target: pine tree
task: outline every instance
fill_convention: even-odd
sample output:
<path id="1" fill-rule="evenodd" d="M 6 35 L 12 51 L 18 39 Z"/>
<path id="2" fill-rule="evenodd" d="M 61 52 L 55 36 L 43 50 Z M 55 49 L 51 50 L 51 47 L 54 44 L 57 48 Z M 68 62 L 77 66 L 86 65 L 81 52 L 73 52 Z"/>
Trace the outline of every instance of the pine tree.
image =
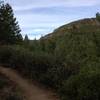
<path id="1" fill-rule="evenodd" d="M 20 33 L 21 31 L 19 27 L 18 22 L 17 22 L 15 17 L 14 16 L 13 10 L 11 6 L 8 4 L 3 4 L 5 3 L 1 4 L 0 9 L 0 43 L 7 44 L 12 44 L 16 43 L 20 41 L 22 41 L 22 37 Z"/>
<path id="2" fill-rule="evenodd" d="M 96 14 L 96 18 L 99 22 L 100 20 L 100 13 L 98 11 Z"/>
<path id="3" fill-rule="evenodd" d="M 27 34 L 26 33 L 24 40 L 24 45 L 27 45 L 25 46 L 29 45 L 29 39 Z"/>
<path id="4" fill-rule="evenodd" d="M 24 40 L 26 42 L 30 41 L 29 40 L 28 35 L 26 33 Z"/>

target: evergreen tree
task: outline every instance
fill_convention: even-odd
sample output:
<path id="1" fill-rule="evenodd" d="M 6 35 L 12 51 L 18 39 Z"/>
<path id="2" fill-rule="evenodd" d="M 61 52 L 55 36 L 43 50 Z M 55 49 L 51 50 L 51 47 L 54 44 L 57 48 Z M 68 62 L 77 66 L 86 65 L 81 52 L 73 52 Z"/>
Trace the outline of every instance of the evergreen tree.
<path id="1" fill-rule="evenodd" d="M 20 33 L 21 31 L 19 27 L 18 22 L 17 22 L 15 17 L 14 16 L 13 10 L 11 6 L 8 4 L 3 4 L 5 3 L 1 4 L 0 9 L 0 43 L 6 44 L 4 43 L 8 44 L 12 44 L 16 43 L 20 41 L 22 41 L 22 37 Z"/>
<path id="2" fill-rule="evenodd" d="M 30 41 L 29 40 L 28 35 L 26 33 L 24 40 L 26 42 Z"/>
<path id="3" fill-rule="evenodd" d="M 99 22 L 100 20 L 100 13 L 98 11 L 96 14 L 96 18 Z"/>
<path id="4" fill-rule="evenodd" d="M 24 40 L 24 45 L 27 47 L 29 44 L 29 39 L 27 34 L 26 33 Z"/>

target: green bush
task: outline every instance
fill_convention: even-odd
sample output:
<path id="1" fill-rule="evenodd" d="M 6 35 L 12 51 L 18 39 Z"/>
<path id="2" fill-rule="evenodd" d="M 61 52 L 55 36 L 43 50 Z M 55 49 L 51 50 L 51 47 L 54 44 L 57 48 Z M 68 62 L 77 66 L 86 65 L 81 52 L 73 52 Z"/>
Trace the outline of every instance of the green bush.
<path id="1" fill-rule="evenodd" d="M 20 46 L 16 45 L 10 46 L 11 45 L 7 46 L 2 46 L 0 49 L 0 64 L 8 67 L 13 68 L 21 72 L 29 78 L 35 79 L 40 81 L 44 83 L 46 83 L 46 76 L 48 76 L 48 69 L 52 68 L 56 62 L 55 57 L 52 56 L 54 55 L 47 53 L 41 52 L 37 53 L 39 52 L 33 52 L 28 49 L 24 48 Z"/>
<path id="2" fill-rule="evenodd" d="M 62 87 L 60 92 L 61 94 L 62 100 L 100 100 L 100 68 L 99 68 L 100 66 L 96 67 L 96 66 L 94 67 L 88 67 L 81 70 L 79 74 L 71 77 L 66 81 L 63 83 L 63 87 Z"/>

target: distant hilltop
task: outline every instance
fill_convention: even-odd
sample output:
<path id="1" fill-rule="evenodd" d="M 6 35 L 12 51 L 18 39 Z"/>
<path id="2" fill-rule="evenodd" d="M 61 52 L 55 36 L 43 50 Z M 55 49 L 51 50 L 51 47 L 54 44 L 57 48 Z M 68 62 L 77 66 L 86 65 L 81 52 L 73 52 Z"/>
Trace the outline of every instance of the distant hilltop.
<path id="1" fill-rule="evenodd" d="M 93 32 L 91 33 L 95 32 L 99 32 L 100 34 L 100 21 L 96 18 L 87 18 L 83 19 L 69 23 L 58 28 L 54 30 L 54 32 L 47 35 L 42 38 L 46 39 L 54 36 L 62 36 L 62 35 L 70 32 L 70 33 L 74 32 L 72 33 L 89 33 Z"/>

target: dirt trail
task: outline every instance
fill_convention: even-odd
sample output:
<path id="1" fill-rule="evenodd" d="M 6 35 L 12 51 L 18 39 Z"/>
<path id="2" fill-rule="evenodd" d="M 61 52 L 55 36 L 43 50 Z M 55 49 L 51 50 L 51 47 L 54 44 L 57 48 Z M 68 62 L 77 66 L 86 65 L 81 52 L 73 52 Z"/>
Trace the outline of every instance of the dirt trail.
<path id="1" fill-rule="evenodd" d="M 0 73 L 1 73 L 7 77 L 12 81 L 23 91 L 22 95 L 24 96 L 26 100 L 58 100 L 58 99 L 55 95 L 54 97 L 55 94 L 49 91 L 39 87 L 29 82 L 21 77 L 16 71 L 9 68 L 0 67 Z"/>

